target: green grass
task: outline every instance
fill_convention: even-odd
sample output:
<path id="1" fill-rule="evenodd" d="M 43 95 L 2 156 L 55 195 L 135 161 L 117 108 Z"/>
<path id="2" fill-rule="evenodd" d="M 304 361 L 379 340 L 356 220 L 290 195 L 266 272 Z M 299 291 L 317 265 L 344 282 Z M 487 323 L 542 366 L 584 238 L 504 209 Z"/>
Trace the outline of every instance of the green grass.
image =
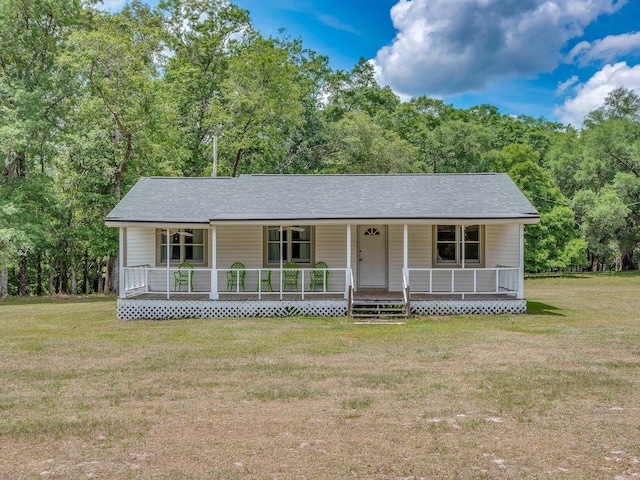
<path id="1" fill-rule="evenodd" d="M 357 325 L 345 318 L 221 319 L 123 322 L 115 319 L 115 299 L 108 297 L 56 299 L 7 299 L 0 302 L 0 478 L 463 478 L 636 478 L 640 473 L 640 318 L 637 299 L 640 288 L 639 275 L 582 275 L 528 279 L 526 285 L 530 314 L 515 316 L 463 316 L 412 318 L 404 325 Z"/>

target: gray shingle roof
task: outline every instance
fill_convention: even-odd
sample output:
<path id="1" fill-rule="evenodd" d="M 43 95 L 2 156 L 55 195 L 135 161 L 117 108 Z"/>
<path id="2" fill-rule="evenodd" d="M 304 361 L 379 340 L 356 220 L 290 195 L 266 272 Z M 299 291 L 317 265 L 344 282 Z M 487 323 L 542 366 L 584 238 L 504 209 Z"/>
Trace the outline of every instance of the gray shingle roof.
<path id="1" fill-rule="evenodd" d="M 138 222 L 199 223 L 258 220 L 262 221 L 378 219 L 416 220 L 461 219 L 538 219 L 538 212 L 506 174 L 488 173 L 482 174 L 362 175 L 242 175 L 236 178 L 224 177 L 198 177 L 172 178 L 160 177 L 142 178 L 108 215 L 107 222 Z"/>

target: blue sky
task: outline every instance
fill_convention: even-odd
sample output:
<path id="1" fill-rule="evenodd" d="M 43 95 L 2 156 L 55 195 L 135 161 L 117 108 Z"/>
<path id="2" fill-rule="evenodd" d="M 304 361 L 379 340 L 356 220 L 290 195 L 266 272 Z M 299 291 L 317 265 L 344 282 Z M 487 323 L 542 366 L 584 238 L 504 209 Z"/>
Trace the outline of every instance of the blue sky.
<path id="1" fill-rule="evenodd" d="M 333 69 L 349 69 L 362 57 L 375 62 L 379 81 L 390 86 L 404 99 L 420 95 L 438 97 L 460 109 L 486 103 L 496 105 L 503 113 L 528 115 L 580 126 L 585 114 L 601 105 L 606 93 L 621 85 L 640 93 L 640 0 L 297 0 L 235 0 L 235 4 L 250 11 L 253 25 L 266 36 L 277 35 L 279 27 L 292 37 L 300 37 L 306 47 L 328 57 Z"/>

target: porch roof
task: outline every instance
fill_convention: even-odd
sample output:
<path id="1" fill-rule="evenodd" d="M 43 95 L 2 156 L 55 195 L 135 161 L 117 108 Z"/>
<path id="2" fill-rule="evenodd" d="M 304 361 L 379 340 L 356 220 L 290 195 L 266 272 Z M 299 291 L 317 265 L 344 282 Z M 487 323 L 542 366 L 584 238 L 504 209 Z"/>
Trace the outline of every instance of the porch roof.
<path id="1" fill-rule="evenodd" d="M 525 223 L 534 223 L 540 218 L 538 212 L 506 174 L 496 173 L 477 174 L 408 174 L 362 175 L 244 175 L 238 177 L 158 177 L 142 178 L 109 214 L 106 219 L 107 224 L 115 226 L 122 223 L 153 223 L 212 224 L 243 222 L 256 222 L 270 223 L 300 221 L 333 221 L 344 222 L 364 219 L 422 221 L 449 219 L 466 220 L 513 220 Z"/>

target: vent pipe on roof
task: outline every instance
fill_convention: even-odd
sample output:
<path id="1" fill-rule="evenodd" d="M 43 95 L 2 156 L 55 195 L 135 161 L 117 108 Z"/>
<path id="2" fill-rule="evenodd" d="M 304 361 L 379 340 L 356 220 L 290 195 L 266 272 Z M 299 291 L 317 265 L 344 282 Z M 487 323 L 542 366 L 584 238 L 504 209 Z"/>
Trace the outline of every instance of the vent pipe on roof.
<path id="1" fill-rule="evenodd" d="M 216 178 L 217 174 L 217 136 L 214 135 L 212 139 L 213 141 L 212 145 L 213 147 L 213 157 L 212 172 L 211 176 Z"/>

